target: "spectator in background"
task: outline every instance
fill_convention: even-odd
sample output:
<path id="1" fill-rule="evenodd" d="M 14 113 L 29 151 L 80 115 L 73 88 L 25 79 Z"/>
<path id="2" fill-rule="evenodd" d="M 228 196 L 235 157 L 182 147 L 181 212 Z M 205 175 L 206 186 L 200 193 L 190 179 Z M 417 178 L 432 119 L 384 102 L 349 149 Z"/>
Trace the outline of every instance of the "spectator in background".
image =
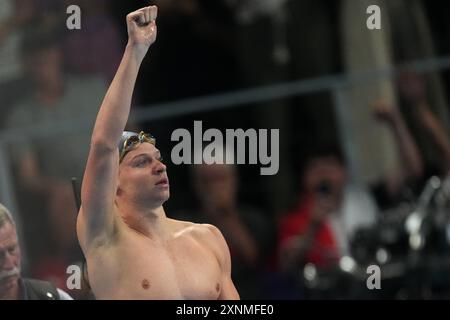
<path id="1" fill-rule="evenodd" d="M 412 110 L 413 120 L 424 134 L 427 143 L 431 143 L 435 151 L 434 162 L 428 165 L 426 170 L 427 176 L 434 174 L 445 176 L 450 170 L 450 138 L 448 133 L 442 125 L 439 120 L 433 112 L 427 98 L 426 84 L 423 78 L 413 72 L 403 72 L 399 79 L 399 87 L 401 96 Z"/>
<path id="2" fill-rule="evenodd" d="M 22 56 L 24 69 L 34 87 L 21 103 L 15 106 L 5 125 L 11 129 L 26 128 L 35 125 L 53 127 L 65 121 L 73 122 L 76 128 L 66 134 L 59 132 L 54 134 L 25 138 L 11 147 L 12 158 L 20 183 L 20 187 L 25 191 L 19 195 L 19 202 L 22 206 L 21 211 L 28 215 L 22 220 L 27 221 L 30 248 L 38 250 L 34 258 L 34 271 L 42 275 L 47 272 L 46 276 L 57 277 L 65 283 L 67 266 L 81 257 L 75 232 L 76 209 L 70 184 L 70 177 L 81 177 L 85 166 L 90 140 L 90 128 L 96 118 L 96 107 L 101 101 L 105 86 L 103 81 L 93 77 L 78 77 L 68 76 L 63 70 L 63 59 L 58 36 L 53 25 L 35 25 L 25 34 L 22 45 Z M 36 238 L 45 240 L 36 249 Z M 75 124 L 84 120 L 85 126 Z M 57 269 L 42 268 L 50 265 Z"/>
<path id="3" fill-rule="evenodd" d="M 35 6 L 33 0 L 17 0 L 13 1 L 5 0 L 0 3 L 0 81 L 4 81 L 8 79 L 15 78 L 21 73 L 20 55 L 19 54 L 20 40 L 22 36 L 22 28 L 29 23 L 35 13 Z"/>
<path id="4" fill-rule="evenodd" d="M 193 188 L 198 200 L 198 207 L 190 213 L 181 213 L 180 218 L 191 219 L 195 222 L 213 224 L 221 230 L 229 246 L 232 258 L 232 275 L 237 289 L 242 299 L 253 299 L 266 298 L 262 285 L 262 275 L 267 257 L 272 245 L 274 233 L 269 222 L 264 213 L 257 209 L 240 203 L 238 199 L 238 193 L 239 185 L 237 169 L 234 165 L 220 164 L 203 164 L 192 166 L 192 178 Z"/>
<path id="5" fill-rule="evenodd" d="M 393 133 L 399 153 L 401 164 L 397 170 L 387 175 L 382 181 L 370 187 L 376 201 L 376 206 L 369 194 L 361 189 L 348 188 L 345 166 L 339 153 L 327 152 L 313 156 L 307 162 L 303 172 L 303 188 L 300 203 L 297 210 L 284 218 L 280 225 L 280 243 L 283 267 L 288 269 L 300 262 L 313 262 L 320 265 L 326 265 L 330 262 L 338 261 L 341 256 L 349 253 L 349 241 L 359 227 L 369 226 L 375 221 L 376 209 L 380 208 L 384 210 L 399 203 L 403 198 L 404 191 L 423 177 L 423 165 L 421 156 L 416 144 L 398 108 L 381 102 L 376 102 L 373 107 L 375 116 L 381 121 L 387 124 Z"/>
<path id="6" fill-rule="evenodd" d="M 97 75 L 107 82 L 111 81 L 121 57 L 119 32 L 117 27 L 108 13 L 108 3 L 104 0 L 95 1 L 79 0 L 17 0 L 14 5 L 7 5 L 9 0 L 5 0 L 5 4 L 0 4 L 5 8 L 4 13 L 11 12 L 9 20 L 5 18 L 5 22 L 0 24 L 0 44 L 5 33 L 10 30 L 21 31 L 18 27 L 23 26 L 31 20 L 38 21 L 43 24 L 58 25 L 61 30 L 66 29 L 61 44 L 65 58 L 65 66 L 70 73 L 89 76 Z M 67 14 L 66 10 L 71 5 L 76 5 L 81 8 L 81 30 L 67 30 L 66 25 Z M 5 62 L 3 70 L 7 71 L 13 68 L 20 68 L 19 54 L 2 55 L 1 51 L 12 51 L 7 47 L 0 51 L 0 63 Z M 20 41 L 17 36 L 7 38 L 14 39 L 14 48 L 19 49 Z M 11 63 L 11 59 L 15 59 L 15 63 Z"/>
<path id="7" fill-rule="evenodd" d="M 425 86 L 422 78 L 413 72 L 403 72 L 398 79 L 398 83 L 400 94 L 407 104 L 407 110 L 411 113 L 413 125 L 418 133 L 417 138 L 426 138 L 422 142 L 433 146 L 435 152 L 432 158 L 427 161 L 423 157 L 412 134 L 407 125 L 400 109 L 394 105 L 388 105 L 382 102 L 374 103 L 374 112 L 378 119 L 388 125 L 394 136 L 399 153 L 401 164 L 397 170 L 389 174 L 381 181 L 372 186 L 372 190 L 380 210 L 386 210 L 391 209 L 405 201 L 414 201 L 419 194 L 427 179 L 434 175 L 445 176 L 450 169 L 450 140 L 444 128 L 431 109 L 426 98 Z"/>
<path id="8" fill-rule="evenodd" d="M 387 125 L 392 132 L 398 151 L 401 163 L 395 171 L 390 173 L 381 181 L 375 184 L 371 188 L 378 205 L 381 210 L 386 210 L 399 204 L 402 200 L 406 200 L 412 194 L 416 192 L 418 182 L 422 180 L 423 176 L 423 163 L 421 155 L 412 135 L 408 127 L 405 122 L 401 112 L 396 105 L 389 105 L 381 101 L 374 103 L 374 114 L 379 120 Z"/>
<path id="9" fill-rule="evenodd" d="M 279 241 L 278 245 L 279 265 L 282 271 L 288 273 L 297 272 L 299 267 L 308 262 L 324 268 L 334 267 L 344 255 L 350 255 L 350 240 L 358 228 L 367 227 L 375 222 L 377 208 L 370 194 L 364 189 L 349 182 L 347 175 L 346 166 L 340 153 L 331 149 L 325 149 L 313 152 L 307 159 L 303 167 L 302 186 L 300 201 L 295 209 L 282 216 L 279 226 Z"/>
<path id="10" fill-rule="evenodd" d="M 20 44 L 23 34 L 23 28 L 28 24 L 35 14 L 35 6 L 33 0 L 4 0 L 0 2 L 0 111 L 2 115 L 8 115 L 13 104 L 21 100 L 23 92 L 28 90 L 28 84 L 23 75 L 22 66 L 20 62 Z M 2 116 L 0 119 L 0 129 L 6 117 Z"/>
<path id="11" fill-rule="evenodd" d="M 87 0 L 66 0 L 66 7 L 70 5 L 78 5 L 82 11 L 81 30 L 68 31 L 65 37 L 63 45 L 64 49 L 64 55 L 66 59 L 66 65 L 69 72 L 82 75 L 97 75 L 102 77 L 106 82 L 110 82 L 114 75 L 122 55 L 119 31 L 112 18 L 108 13 L 108 3 L 104 0 L 91 1 Z"/>
<path id="12" fill-rule="evenodd" d="M 73 300 L 68 294 L 62 290 L 53 286 L 51 283 L 32 279 L 23 278 L 21 275 L 21 252 L 15 224 L 10 213 L 7 208 L 0 204 L 0 300 Z"/>
<path id="13" fill-rule="evenodd" d="M 367 191 L 359 187 L 350 185 L 347 178 L 344 162 L 337 151 L 323 150 L 309 157 L 303 169 L 302 192 L 299 204 L 296 209 L 282 218 L 279 231 L 279 261 L 281 269 L 288 274 L 294 271 L 303 264 L 310 262 L 320 267 L 327 268 L 335 266 L 342 256 L 351 254 L 350 249 L 351 241 L 359 230 L 371 227 L 375 223 L 377 209 L 386 209 L 396 205 L 404 198 L 404 191 L 422 178 L 423 172 L 422 158 L 411 134 L 400 112 L 395 106 L 391 106 L 378 101 L 374 106 L 374 113 L 377 118 L 387 124 L 391 129 L 396 141 L 402 165 L 396 171 L 389 174 L 381 181 L 370 188 L 374 197 Z"/>

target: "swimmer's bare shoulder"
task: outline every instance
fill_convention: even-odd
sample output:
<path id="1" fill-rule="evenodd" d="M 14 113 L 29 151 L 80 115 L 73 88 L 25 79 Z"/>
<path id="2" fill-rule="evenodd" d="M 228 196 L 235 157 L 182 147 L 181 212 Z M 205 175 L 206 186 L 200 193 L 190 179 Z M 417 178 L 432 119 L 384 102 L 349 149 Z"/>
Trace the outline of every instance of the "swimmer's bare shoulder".
<path id="1" fill-rule="evenodd" d="M 221 284 L 222 288 L 219 299 L 230 300 L 236 300 L 240 299 L 239 295 L 231 279 L 231 261 L 230 252 L 227 243 L 220 230 L 216 226 L 209 224 L 200 224 L 189 222 L 170 219 L 174 227 L 174 236 L 187 236 L 193 238 L 213 252 L 219 262 L 221 269 Z"/>
<path id="2" fill-rule="evenodd" d="M 216 255 L 221 256 L 223 255 L 225 251 L 229 252 L 228 247 L 224 238 L 220 230 L 215 226 L 211 224 L 201 223 L 195 223 L 191 222 L 172 219 L 167 218 L 172 226 L 173 234 L 175 237 L 180 236 L 189 236 L 201 241 L 216 253 Z"/>

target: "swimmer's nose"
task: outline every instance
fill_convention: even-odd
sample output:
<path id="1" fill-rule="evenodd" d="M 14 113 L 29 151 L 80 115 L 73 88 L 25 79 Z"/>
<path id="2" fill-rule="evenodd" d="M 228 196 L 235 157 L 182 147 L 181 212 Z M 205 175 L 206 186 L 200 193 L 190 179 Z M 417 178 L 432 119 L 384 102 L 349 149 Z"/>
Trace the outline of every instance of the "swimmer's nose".
<path id="1" fill-rule="evenodd" d="M 165 164 L 160 161 L 158 161 L 157 166 L 156 164 L 155 170 L 157 174 L 161 174 L 165 172 L 167 168 L 166 168 Z"/>

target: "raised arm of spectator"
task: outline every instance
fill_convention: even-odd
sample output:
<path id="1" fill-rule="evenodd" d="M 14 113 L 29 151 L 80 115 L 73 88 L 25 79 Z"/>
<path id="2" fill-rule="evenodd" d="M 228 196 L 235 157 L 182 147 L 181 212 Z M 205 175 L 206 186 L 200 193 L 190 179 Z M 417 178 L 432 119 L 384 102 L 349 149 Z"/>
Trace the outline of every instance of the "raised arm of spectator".
<path id="1" fill-rule="evenodd" d="M 375 114 L 379 120 L 387 124 L 393 134 L 399 154 L 401 164 L 395 172 L 388 175 L 386 179 L 387 191 L 391 196 L 395 196 L 401 189 L 407 181 L 418 179 L 423 175 L 423 163 L 421 155 L 410 131 L 407 126 L 399 109 L 394 105 L 390 105 L 380 101 L 373 104 Z"/>
<path id="2" fill-rule="evenodd" d="M 414 109 L 415 118 L 425 131 L 430 141 L 436 148 L 442 161 L 442 171 L 445 173 L 450 170 L 450 137 L 439 120 L 433 112 L 427 100 L 425 83 L 422 77 L 412 72 L 402 74 L 399 83 L 400 90 L 402 95 Z"/>

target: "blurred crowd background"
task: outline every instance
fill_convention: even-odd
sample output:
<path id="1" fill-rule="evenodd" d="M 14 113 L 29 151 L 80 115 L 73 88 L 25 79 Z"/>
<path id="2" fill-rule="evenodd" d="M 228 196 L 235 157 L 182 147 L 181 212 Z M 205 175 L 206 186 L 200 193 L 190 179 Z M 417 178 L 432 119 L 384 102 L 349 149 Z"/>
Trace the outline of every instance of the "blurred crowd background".
<path id="1" fill-rule="evenodd" d="M 233 279 L 243 299 L 450 298 L 450 109 L 448 105 L 450 53 L 450 23 L 446 16 L 450 3 L 441 1 L 401 0 L 213 0 L 153 0 L 159 8 L 157 40 L 142 65 L 134 96 L 133 111 L 143 115 L 130 121 L 128 129 L 152 132 L 167 163 L 172 195 L 165 207 L 169 217 L 215 224 L 223 233 L 231 250 Z M 83 262 L 75 231 L 77 210 L 70 178 L 74 177 L 81 183 L 93 123 L 103 97 L 117 67 L 127 41 L 125 14 L 150 3 L 136 0 L 0 0 L 0 201 L 10 208 L 18 224 L 24 262 L 23 274 L 52 282 L 78 299 L 92 298 L 85 283 L 80 291 L 66 288 L 67 266 Z M 276 176 L 259 176 L 259 165 L 173 165 L 170 160 L 172 131 L 180 127 L 193 131 L 193 120 L 203 120 L 203 128 L 257 128 L 280 129 L 280 169 Z M 181 108 L 154 119 L 151 111 L 172 106 L 166 103 L 208 96 L 215 108 L 192 112 Z M 67 7 L 73 3 L 81 7 L 81 30 L 66 29 Z M 380 266 L 382 290 L 368 290 L 366 266 L 374 264 Z M 366 8 L 374 3 L 381 7 L 381 30 L 368 30 Z M 223 93 L 247 93 L 250 88 L 261 88 L 253 93 L 254 101 L 240 103 L 237 95 L 222 103 Z M 270 91 L 275 95 L 270 99 L 257 98 Z"/>

